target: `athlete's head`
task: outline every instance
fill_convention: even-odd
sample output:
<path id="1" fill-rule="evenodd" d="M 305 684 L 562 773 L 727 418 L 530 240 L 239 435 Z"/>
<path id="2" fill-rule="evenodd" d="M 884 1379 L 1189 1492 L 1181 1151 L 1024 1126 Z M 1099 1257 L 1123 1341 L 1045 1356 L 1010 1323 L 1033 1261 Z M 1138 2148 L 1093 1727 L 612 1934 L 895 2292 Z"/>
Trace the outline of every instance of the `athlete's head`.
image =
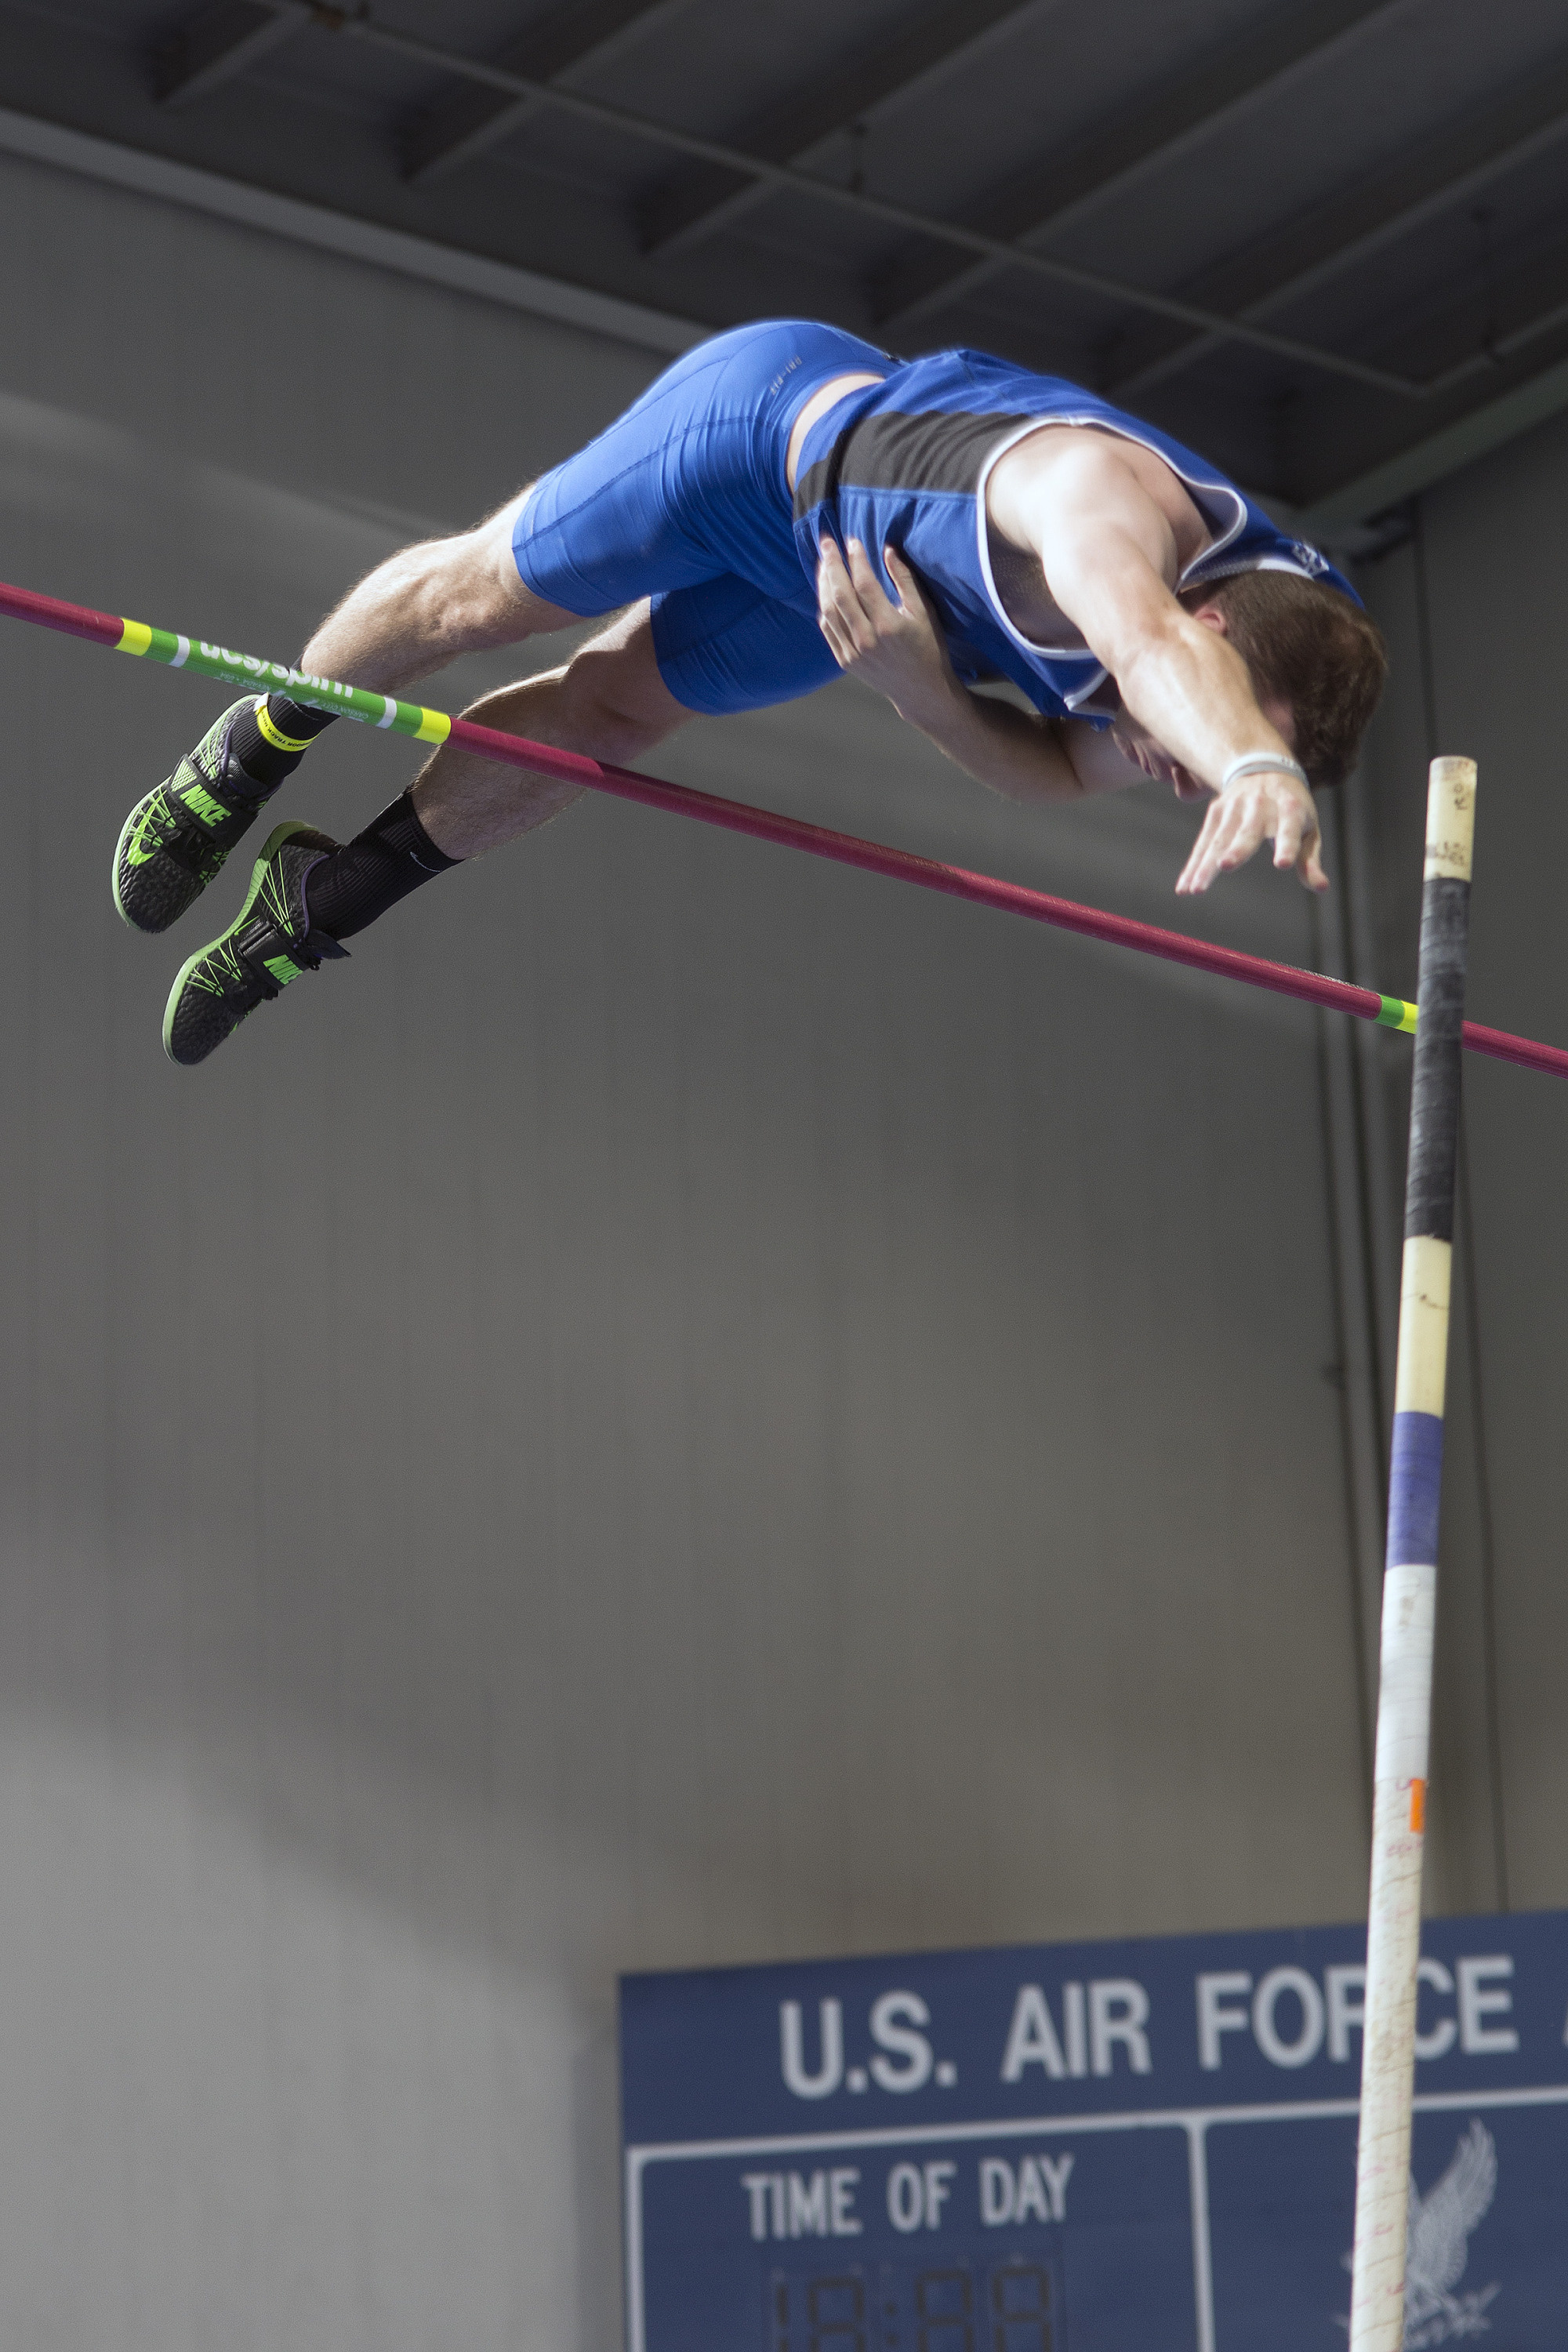
<path id="1" fill-rule="evenodd" d="M 1220 628 L 1247 664 L 1259 706 L 1284 705 L 1294 720 L 1288 738 L 1315 787 L 1341 783 L 1352 770 L 1387 674 L 1388 656 L 1381 632 L 1365 610 L 1332 586 L 1290 572 L 1270 570 L 1242 572 L 1184 593 L 1181 601 L 1194 616 Z"/>

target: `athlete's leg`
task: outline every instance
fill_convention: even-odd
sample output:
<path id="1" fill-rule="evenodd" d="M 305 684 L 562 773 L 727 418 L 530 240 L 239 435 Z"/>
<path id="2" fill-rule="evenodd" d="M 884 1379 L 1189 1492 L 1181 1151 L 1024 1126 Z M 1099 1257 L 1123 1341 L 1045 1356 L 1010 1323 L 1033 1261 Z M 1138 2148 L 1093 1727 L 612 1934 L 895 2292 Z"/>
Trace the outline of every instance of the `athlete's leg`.
<path id="1" fill-rule="evenodd" d="M 361 582 L 314 634 L 300 660 L 304 672 L 385 692 L 396 690 L 464 652 L 489 649 L 563 627 L 581 616 L 552 604 L 522 583 L 511 548 L 521 495 L 471 531 L 402 550 Z M 115 848 L 111 882 L 116 907 L 127 923 L 146 931 L 162 931 L 181 916 L 212 880 L 330 717 L 275 692 L 233 704 L 165 781 L 142 796 L 130 813 Z"/>
<path id="2" fill-rule="evenodd" d="M 298 824 L 278 827 L 258 859 L 246 905 L 227 931 L 187 962 L 175 981 L 165 1018 L 164 1047 L 178 1063 L 204 1060 L 257 1006 L 326 958 L 412 891 L 464 859 L 542 824 L 579 796 L 576 788 L 525 774 L 447 744 L 432 759 L 418 780 L 346 845 Z M 806 693 L 837 674 L 816 621 L 763 596 L 746 581 L 716 580 L 632 607 L 559 669 L 500 690 L 473 707 L 484 722 L 618 763 L 636 759 L 694 715 L 754 708 Z"/>
<path id="3" fill-rule="evenodd" d="M 224 934 L 185 961 L 170 993 L 163 1026 L 164 1051 L 184 1066 L 204 1061 L 259 1005 L 324 959 L 346 954 L 341 945 L 437 874 L 549 821 L 579 796 L 579 789 L 520 772 L 448 744 L 436 754 L 418 779 L 347 845 L 300 824 L 279 826 L 262 849 L 241 914 Z M 694 714 L 674 698 L 660 677 L 647 602 L 614 622 L 559 669 L 499 690 L 471 707 L 479 721 L 619 762 L 645 751 Z"/>
<path id="4" fill-rule="evenodd" d="M 563 667 L 495 691 L 464 714 L 503 731 L 622 765 L 633 762 L 693 717 L 754 709 L 805 695 L 837 676 L 837 666 L 816 622 L 765 597 L 746 582 L 728 577 L 637 604 L 582 646 Z M 582 787 L 532 775 L 447 743 L 434 755 L 412 787 L 310 877 L 310 906 L 314 923 L 338 940 L 352 935 L 433 875 L 546 824 L 580 796 Z"/>
<path id="5" fill-rule="evenodd" d="M 512 539 L 525 491 L 470 531 L 404 548 L 356 585 L 315 632 L 300 658 L 301 671 L 383 692 L 395 692 L 437 671 L 464 653 L 491 650 L 574 625 L 583 614 L 549 603 L 524 584 L 519 572 Z"/>
<path id="6" fill-rule="evenodd" d="M 463 714 L 489 727 L 622 765 L 633 762 L 696 714 L 674 697 L 660 673 L 647 600 L 619 616 L 576 652 L 563 667 L 494 691 Z M 549 821 L 578 798 L 584 788 L 524 773 L 448 743 L 436 752 L 412 788 L 413 804 L 430 840 L 447 858 L 465 859 L 495 847 Z"/>

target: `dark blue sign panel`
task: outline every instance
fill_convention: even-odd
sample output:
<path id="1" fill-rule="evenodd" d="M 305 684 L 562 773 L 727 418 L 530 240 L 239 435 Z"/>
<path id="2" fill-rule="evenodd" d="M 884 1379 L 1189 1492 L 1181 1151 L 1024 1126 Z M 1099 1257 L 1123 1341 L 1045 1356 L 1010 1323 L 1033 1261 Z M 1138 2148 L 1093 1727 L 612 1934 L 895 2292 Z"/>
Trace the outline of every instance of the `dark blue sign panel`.
<path id="1" fill-rule="evenodd" d="M 1365 1929 L 1343 1928 L 991 1950 L 629 1977 L 620 1989 L 629 2352 L 1334 2352 L 1348 2310 Z M 1405 2352 L 1489 2335 L 1500 2352 L 1563 2352 L 1568 2328 L 1568 1913 L 1428 1922 L 1423 1945 Z"/>

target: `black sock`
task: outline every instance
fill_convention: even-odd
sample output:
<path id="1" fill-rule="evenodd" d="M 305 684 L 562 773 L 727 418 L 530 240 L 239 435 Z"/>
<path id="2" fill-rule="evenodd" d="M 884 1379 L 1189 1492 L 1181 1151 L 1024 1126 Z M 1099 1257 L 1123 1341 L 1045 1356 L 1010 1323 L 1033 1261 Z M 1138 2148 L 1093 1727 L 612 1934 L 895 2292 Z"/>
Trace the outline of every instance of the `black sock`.
<path id="1" fill-rule="evenodd" d="M 447 856 L 429 840 L 406 790 L 353 841 L 324 857 L 310 870 L 306 884 L 307 907 L 312 926 L 341 940 L 361 930 L 420 885 L 462 861 Z"/>
<path id="2" fill-rule="evenodd" d="M 312 739 L 331 723 L 334 714 L 298 705 L 286 696 L 272 692 L 253 709 L 243 710 L 236 720 L 229 738 L 231 751 L 261 797 L 272 793 L 297 766 Z"/>

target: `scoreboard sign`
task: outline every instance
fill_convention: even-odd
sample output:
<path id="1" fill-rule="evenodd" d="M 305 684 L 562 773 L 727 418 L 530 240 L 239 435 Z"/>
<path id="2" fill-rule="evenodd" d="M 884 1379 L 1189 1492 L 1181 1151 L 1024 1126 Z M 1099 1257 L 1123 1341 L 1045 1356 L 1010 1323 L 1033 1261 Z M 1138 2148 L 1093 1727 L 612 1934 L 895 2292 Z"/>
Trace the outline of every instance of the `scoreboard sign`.
<path id="1" fill-rule="evenodd" d="M 1348 1928 L 1015 1948 L 626 1977 L 620 1987 L 628 2352 L 1334 2352 L 1348 2315 L 1365 1930 Z M 1568 2326 L 1568 1913 L 1428 1922 L 1423 1945 L 1405 2352 L 1485 2336 L 1501 2352 L 1563 2352 Z"/>

